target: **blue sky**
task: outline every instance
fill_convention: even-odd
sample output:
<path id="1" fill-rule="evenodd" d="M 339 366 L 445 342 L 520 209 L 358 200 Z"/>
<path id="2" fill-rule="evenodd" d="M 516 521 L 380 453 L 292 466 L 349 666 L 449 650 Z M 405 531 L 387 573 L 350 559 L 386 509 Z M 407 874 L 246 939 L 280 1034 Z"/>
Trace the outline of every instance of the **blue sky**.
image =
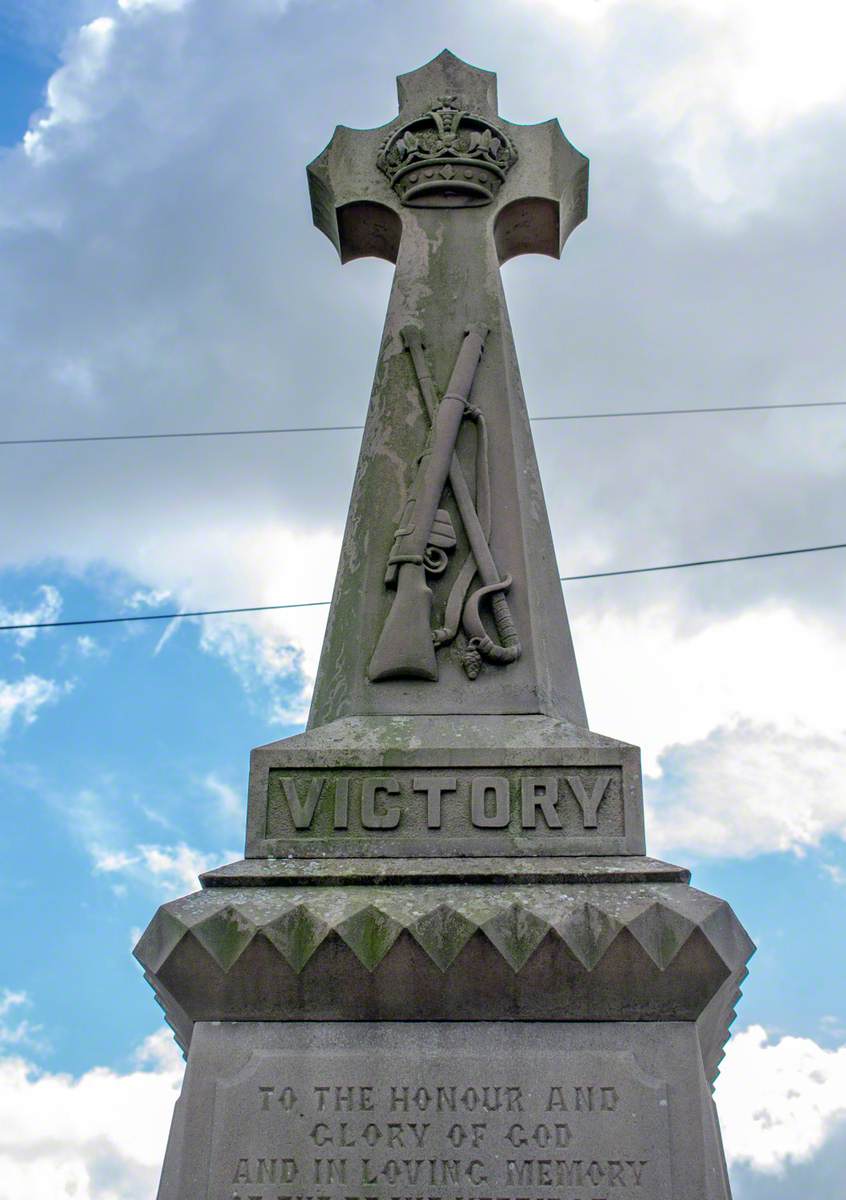
<path id="1" fill-rule="evenodd" d="M 504 270 L 530 411 L 538 413 L 842 398 L 844 92 L 839 52 L 846 21 L 821 0 L 802 15 L 749 0 L 617 0 L 594 6 L 574 0 L 494 0 L 482 8 L 432 3 L 425 28 L 410 28 L 405 6 L 272 0 L 143 0 L 18 3 L 0 5 L 0 392 L 4 437 L 356 422 L 364 416 L 390 277 L 386 263 L 339 264 L 310 224 L 304 170 L 339 121 L 369 128 L 394 113 L 393 79 L 444 47 L 500 73 L 500 111 L 516 121 L 559 115 L 566 133 L 591 159 L 591 214 L 559 262 L 524 258 Z M 0 845 L 0 1199 L 148 1200 L 152 1195 L 181 1067 L 130 949 L 159 903 L 195 887 L 197 871 L 241 855 L 248 749 L 302 727 L 325 618 L 322 610 L 0 635 L 0 775 L 5 836 Z M 737 1200 L 834 1196 L 846 1162 L 846 961 L 840 929 L 846 895 L 844 555 L 832 554 L 569 586 L 567 596 L 592 728 L 643 746 L 650 851 L 692 866 L 695 886 L 727 898 L 758 944 L 718 1093 Z M 0 614 L 8 621 L 315 600 L 329 597 L 357 449 L 356 433 L 279 438 L 0 448 Z M 846 417 L 836 410 L 539 426 L 538 450 L 562 574 L 844 540 Z"/>
<path id="2" fill-rule="evenodd" d="M 198 651 L 196 633 L 186 624 L 166 647 L 166 662 L 154 652 L 165 627 L 145 625 L 111 629 L 80 647 L 79 637 L 62 631 L 40 638 L 25 654 L 25 666 L 4 644 L 4 666 L 11 677 L 22 671 L 51 675 L 73 690 L 46 706 L 35 723 L 11 734 L 19 753 L 6 753 L 1 768 L 10 815 L 10 835 L 3 841 L 3 874 L 6 911 L 28 913 L 4 926 L 12 959 L 19 965 L 16 986 L 25 990 L 39 1014 L 57 1002 L 57 981 L 79 981 L 61 992 L 60 1008 L 49 1023 L 49 1060 L 77 1073 L 91 1064 L 126 1062 L 138 1041 L 138 1031 L 156 1028 L 156 1014 L 130 955 L 131 931 L 147 924 L 154 899 L 144 881 L 115 882 L 115 872 L 96 869 L 97 860 L 109 854 L 135 854 L 134 845 L 188 845 L 215 863 L 225 851 L 242 851 L 244 815 L 240 803 L 230 809 L 207 781 L 211 778 L 238 797 L 243 793 L 250 742 L 276 736 L 278 727 L 270 724 L 223 663 Z M 80 612 L 103 602 L 101 589 L 70 579 L 57 569 L 50 577 L 60 583 L 67 604 Z M 32 577 L 26 572 L 8 582 L 6 595 L 31 592 Z M 79 970 L 83 963 L 91 984 L 82 986 Z M 35 945 L 50 946 L 49 953 L 32 953 Z"/>
<path id="3" fill-rule="evenodd" d="M 45 80 L 43 63 L 33 62 L 31 58 L 21 56 L 21 48 L 5 38 L 0 44 L 0 74 L 3 80 L 3 103 L 0 115 L 0 137 L 3 145 L 14 144 L 26 128 L 31 112 L 42 104 Z"/>

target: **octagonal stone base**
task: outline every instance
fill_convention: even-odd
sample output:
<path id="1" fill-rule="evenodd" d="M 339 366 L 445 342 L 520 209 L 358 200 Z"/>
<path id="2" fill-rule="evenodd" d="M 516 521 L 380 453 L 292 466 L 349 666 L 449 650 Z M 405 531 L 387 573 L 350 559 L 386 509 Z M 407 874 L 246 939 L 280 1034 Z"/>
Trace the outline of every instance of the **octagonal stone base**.
<path id="1" fill-rule="evenodd" d="M 188 1049 L 196 1022 L 369 1021 L 683 1021 L 697 1024 L 706 1076 L 714 1079 L 752 945 L 728 904 L 680 882 L 686 872 L 649 860 L 626 859 L 624 874 L 619 861 L 597 860 L 568 874 L 561 866 L 550 882 L 523 883 L 517 874 L 503 882 L 388 883 L 368 875 L 332 885 L 287 874 L 288 864 L 261 876 L 212 873 L 202 891 L 161 906 L 135 951 L 183 1049 Z"/>

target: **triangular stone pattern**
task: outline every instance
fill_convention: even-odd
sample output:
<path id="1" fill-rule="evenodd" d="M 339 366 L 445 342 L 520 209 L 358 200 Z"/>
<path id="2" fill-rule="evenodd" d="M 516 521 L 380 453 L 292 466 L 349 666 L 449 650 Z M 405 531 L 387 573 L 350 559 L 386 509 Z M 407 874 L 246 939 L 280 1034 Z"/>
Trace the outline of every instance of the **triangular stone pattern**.
<path id="1" fill-rule="evenodd" d="M 477 928 L 476 923 L 468 918 L 464 913 L 446 904 L 440 904 L 435 908 L 414 920 L 408 928 L 415 939 L 439 968 L 445 972 L 453 963 Z"/>
<path id="2" fill-rule="evenodd" d="M 263 904 L 261 916 L 248 917 L 226 889 L 204 891 L 162 907 L 137 946 L 138 957 L 150 971 L 158 971 L 190 931 L 223 971 L 228 971 L 259 932 L 268 937 L 294 969 L 300 971 L 329 933 L 335 929 L 368 970 L 375 971 L 403 928 L 408 930 L 434 962 L 448 969 L 473 932 L 480 929 L 514 971 L 520 970 L 548 932 L 563 941 L 587 971 L 595 969 L 621 930 L 626 928 L 661 972 L 667 970 L 697 928 L 728 962 L 748 948 L 748 939 L 725 903 L 685 886 L 654 886 L 621 906 L 613 888 L 587 885 L 564 894 L 541 886 L 497 892 L 473 887 L 444 889 L 419 889 L 412 898 L 405 889 L 380 889 L 377 899 L 363 898 L 359 888 L 274 890 Z"/>

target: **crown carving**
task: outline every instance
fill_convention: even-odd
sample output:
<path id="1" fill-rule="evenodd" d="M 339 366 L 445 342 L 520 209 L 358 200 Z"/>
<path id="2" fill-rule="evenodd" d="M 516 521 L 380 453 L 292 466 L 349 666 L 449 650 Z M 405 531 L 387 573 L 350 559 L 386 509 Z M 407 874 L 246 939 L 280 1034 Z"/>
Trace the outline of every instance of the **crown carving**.
<path id="1" fill-rule="evenodd" d="M 443 96 L 426 112 L 410 121 L 392 134 L 379 152 L 377 163 L 404 205 L 420 207 L 465 207 L 486 205 L 494 199 L 517 155 L 516 148 L 505 133 L 483 117 L 463 110 L 454 96 Z"/>

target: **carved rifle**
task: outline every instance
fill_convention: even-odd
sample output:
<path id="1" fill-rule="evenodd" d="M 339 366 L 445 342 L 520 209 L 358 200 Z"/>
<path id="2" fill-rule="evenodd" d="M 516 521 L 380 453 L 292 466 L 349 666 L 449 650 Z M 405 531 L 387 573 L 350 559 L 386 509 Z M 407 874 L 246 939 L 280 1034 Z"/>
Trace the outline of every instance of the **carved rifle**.
<path id="1" fill-rule="evenodd" d="M 504 665 L 519 658 L 522 650 L 505 593 L 511 586 L 511 575 L 501 576 L 490 547 L 491 521 L 491 503 L 487 451 L 487 427 L 484 415 L 476 410 L 469 410 L 468 415 L 477 423 L 477 498 L 474 502 L 458 456 L 453 453 L 449 471 L 449 481 L 470 547 L 470 552 L 452 587 L 446 607 L 444 627 L 434 632 L 435 646 L 446 644 L 455 637 L 460 622 L 463 626 L 469 642 L 462 657 L 465 671 L 471 679 L 478 675 L 482 658 Z M 408 325 L 401 332 L 402 340 L 411 358 L 429 420 L 433 424 L 438 402 L 435 386 L 427 366 L 421 332 L 417 326 Z M 491 597 L 491 609 L 500 643 L 496 644 L 487 632 L 481 619 L 480 604 L 485 597 Z M 466 598 L 475 574 L 481 579 L 481 586 Z"/>
<path id="2" fill-rule="evenodd" d="M 407 506 L 402 525 L 397 530 L 388 563 L 386 584 L 396 586 L 396 593 L 370 663 L 368 674 L 372 682 L 401 676 L 437 680 L 438 674 L 431 621 L 432 593 L 426 581 L 424 559 L 439 512 L 441 497 L 448 478 L 458 435 L 488 330 L 485 325 L 474 325 L 467 330 L 445 394 L 434 415 L 429 446 L 420 461 L 411 501 Z"/>

